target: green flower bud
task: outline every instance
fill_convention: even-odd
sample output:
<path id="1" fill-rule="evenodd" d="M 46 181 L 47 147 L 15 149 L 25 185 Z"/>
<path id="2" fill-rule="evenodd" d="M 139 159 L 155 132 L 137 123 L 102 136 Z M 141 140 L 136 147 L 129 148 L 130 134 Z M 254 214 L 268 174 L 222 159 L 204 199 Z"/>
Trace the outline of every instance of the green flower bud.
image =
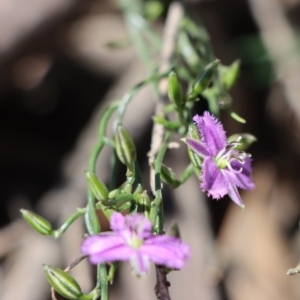
<path id="1" fill-rule="evenodd" d="M 128 170 L 127 176 L 131 178 L 134 174 L 135 170 L 134 162 L 135 164 L 136 156 L 136 149 L 133 141 L 129 133 L 122 124 L 118 123 L 115 134 L 115 145 L 116 153 L 120 161 L 127 166 Z"/>
<path id="2" fill-rule="evenodd" d="M 110 191 L 108 195 L 109 200 L 110 199 L 114 199 L 116 196 L 117 195 L 121 192 L 120 191 L 119 189 L 115 189 L 111 191 Z"/>
<path id="3" fill-rule="evenodd" d="M 216 60 L 205 67 L 205 68 L 199 76 L 197 77 L 193 86 L 193 90 L 192 94 L 194 95 L 198 95 L 204 92 L 211 82 L 215 73 L 220 62 L 218 59 Z"/>
<path id="4" fill-rule="evenodd" d="M 86 178 L 88 182 L 88 185 L 93 194 L 95 198 L 99 200 L 103 200 L 107 199 L 109 191 L 108 190 L 106 186 L 102 181 L 98 179 L 96 175 L 92 172 L 87 171 L 86 173 L 85 171 Z"/>
<path id="5" fill-rule="evenodd" d="M 168 95 L 171 102 L 173 102 L 177 111 L 182 111 L 182 110 L 184 106 L 184 98 L 182 88 L 179 81 L 174 67 L 170 72 L 168 78 Z"/>
<path id="6" fill-rule="evenodd" d="M 254 142 L 257 141 L 256 137 L 250 134 L 246 133 L 241 133 L 243 134 L 235 134 L 228 137 L 228 143 L 238 141 L 239 145 L 238 145 L 234 148 L 239 151 L 243 151 L 247 150 L 250 145 Z"/>
<path id="7" fill-rule="evenodd" d="M 236 60 L 229 66 L 225 66 L 221 65 L 219 69 L 220 71 L 220 81 L 223 87 L 228 90 L 235 84 L 239 75 L 240 71 L 240 60 Z"/>
<path id="8" fill-rule="evenodd" d="M 162 181 L 163 182 L 169 185 L 173 188 L 175 189 L 176 188 L 180 185 L 180 181 L 177 179 L 175 174 L 172 169 L 168 167 L 163 164 L 161 166 L 161 172 L 160 176 Z"/>
<path id="9" fill-rule="evenodd" d="M 139 211 L 143 213 L 146 213 L 146 217 L 148 212 L 149 214 L 151 205 L 149 197 L 147 193 L 147 191 L 143 191 L 138 197 L 137 201 L 139 206 Z"/>
<path id="10" fill-rule="evenodd" d="M 189 124 L 188 132 L 187 134 L 189 138 L 194 138 L 192 139 L 200 140 L 200 137 L 199 132 L 196 125 L 195 124 L 191 124 L 190 126 Z"/>
<path id="11" fill-rule="evenodd" d="M 25 220 L 34 230 L 43 235 L 52 235 L 52 231 L 53 232 L 51 224 L 50 225 L 49 221 L 35 213 L 28 210 L 22 209 L 20 211 L 22 215 Z"/>
<path id="12" fill-rule="evenodd" d="M 43 265 L 44 267 L 44 271 L 47 279 L 49 283 L 55 290 L 58 293 L 62 296 L 68 299 L 77 299 L 83 295 L 83 294 L 79 285 L 77 282 L 71 275 L 64 271 L 58 268 L 48 265 Z"/>
<path id="13" fill-rule="evenodd" d="M 202 165 L 202 161 L 199 157 L 199 156 L 194 153 L 189 147 L 188 150 L 188 155 L 190 159 L 190 160 L 194 166 L 198 169 L 201 169 Z"/>
<path id="14" fill-rule="evenodd" d="M 87 210 L 84 216 L 85 221 L 87 229 L 89 234 L 95 234 L 99 233 L 101 229 L 96 208 L 94 205 L 88 205 Z"/>
<path id="15" fill-rule="evenodd" d="M 108 200 L 102 201 L 103 204 L 107 206 L 114 206 L 119 204 L 122 203 L 130 201 L 133 199 L 133 195 L 131 194 L 117 194 L 114 199 L 110 199 Z"/>
<path id="16" fill-rule="evenodd" d="M 188 147 L 188 149 L 187 149 L 190 160 L 192 163 L 197 169 L 201 169 L 202 165 L 202 161 L 200 157 L 196 154 Z M 197 139 L 195 140 L 200 140 L 200 136 L 196 125 L 195 124 L 191 124 L 188 129 L 188 134 L 186 135 L 190 138 Z M 184 139 L 183 140 L 184 142 Z"/>
<path id="17" fill-rule="evenodd" d="M 141 184 L 139 183 L 136 188 L 134 192 L 134 195 L 139 194 L 143 191 L 143 188 Z"/>

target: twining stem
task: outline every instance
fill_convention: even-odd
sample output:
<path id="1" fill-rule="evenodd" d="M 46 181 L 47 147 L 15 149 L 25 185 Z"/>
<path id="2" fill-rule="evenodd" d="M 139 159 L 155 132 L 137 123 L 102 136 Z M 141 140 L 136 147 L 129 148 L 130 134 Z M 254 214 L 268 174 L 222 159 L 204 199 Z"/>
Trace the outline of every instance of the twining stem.
<path id="1" fill-rule="evenodd" d="M 70 227 L 70 225 L 80 217 L 86 212 L 86 209 L 78 209 L 78 211 L 73 214 L 61 225 L 59 229 L 58 229 L 54 232 L 54 236 L 55 238 L 59 238 L 62 234 L 64 234 L 66 230 Z"/>
<path id="2" fill-rule="evenodd" d="M 98 135 L 98 141 L 94 147 L 89 158 L 88 169 L 91 172 L 95 172 L 96 168 L 96 163 L 99 155 L 105 144 L 106 129 L 109 120 L 114 111 L 118 108 L 119 103 L 112 103 L 105 111 L 101 119 L 99 124 Z M 88 189 L 88 202 L 87 211 L 85 217 L 85 221 L 89 234 L 98 234 L 101 230 L 100 223 L 96 211 L 96 206 L 95 199 L 91 191 Z M 97 267 L 97 279 L 94 297 L 96 300 L 99 296 L 99 290 L 100 288 L 101 300 L 108 300 L 108 288 L 107 275 L 106 264 L 99 264 Z"/>
<path id="3" fill-rule="evenodd" d="M 185 183 L 194 173 L 195 171 L 195 169 L 192 163 L 190 163 L 186 169 L 184 171 L 180 178 L 180 180 L 179 178 L 181 184 Z"/>
<path id="4" fill-rule="evenodd" d="M 132 98 L 134 97 L 139 90 L 147 84 L 151 82 L 155 82 L 159 80 L 168 76 L 168 72 L 163 72 L 165 73 L 151 75 L 151 76 L 144 80 L 138 83 L 129 91 L 122 97 L 121 102 L 118 108 L 118 113 L 117 122 L 122 122 L 123 117 L 125 113 L 127 106 Z"/>

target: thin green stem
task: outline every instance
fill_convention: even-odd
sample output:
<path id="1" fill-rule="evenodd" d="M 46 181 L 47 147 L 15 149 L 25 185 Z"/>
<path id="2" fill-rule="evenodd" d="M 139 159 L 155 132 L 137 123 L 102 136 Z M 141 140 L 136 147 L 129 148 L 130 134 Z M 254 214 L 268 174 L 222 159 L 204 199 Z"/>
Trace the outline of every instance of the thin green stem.
<path id="1" fill-rule="evenodd" d="M 85 208 L 81 209 L 77 209 L 79 210 L 72 215 L 61 225 L 59 229 L 58 229 L 54 232 L 54 236 L 55 238 L 59 238 L 70 226 L 70 225 L 80 217 L 86 212 L 86 209 Z"/>
<path id="2" fill-rule="evenodd" d="M 108 122 L 111 116 L 116 109 L 119 105 L 118 101 L 117 103 L 112 103 L 105 111 L 100 121 L 98 131 L 98 135 L 99 139 L 97 143 L 92 150 L 89 160 L 88 164 L 88 168 L 90 172 L 95 172 L 96 168 L 96 163 L 100 153 L 106 143 L 109 143 L 109 141 L 106 137 L 106 131 Z M 85 216 L 85 221 L 87 229 L 90 234 L 95 234 L 101 231 L 100 223 L 97 215 L 96 208 L 95 198 L 90 190 L 88 190 L 88 203 L 87 210 Z M 106 264 L 102 264 L 97 266 L 98 271 L 97 272 L 98 276 L 97 277 L 96 289 L 98 292 L 101 287 L 101 300 L 108 300 L 108 283 L 106 277 Z M 93 299 L 99 298 L 99 292 L 95 293 Z"/>
<path id="3" fill-rule="evenodd" d="M 119 106 L 118 111 L 117 122 L 120 123 L 121 123 L 126 110 L 127 106 L 135 95 L 136 95 L 139 90 L 147 84 L 154 81 L 157 81 L 163 78 L 167 77 L 169 72 L 164 72 L 166 73 L 159 74 L 155 74 L 136 84 L 130 91 L 125 94 L 124 95 L 121 100 L 121 104 Z"/>
<path id="4" fill-rule="evenodd" d="M 106 264 L 101 264 L 97 266 L 97 273 L 98 275 L 97 282 L 100 283 L 101 291 L 101 300 L 108 300 L 108 286 L 107 273 Z"/>
<path id="5" fill-rule="evenodd" d="M 190 163 L 186 169 L 184 171 L 180 178 L 180 180 L 179 178 L 181 184 L 185 183 L 194 173 L 195 171 L 195 169 L 192 163 Z"/>
<path id="6" fill-rule="evenodd" d="M 155 168 L 155 198 L 151 205 L 150 214 L 150 219 L 153 225 L 154 224 L 156 223 L 156 218 L 162 202 L 162 196 L 161 185 L 160 174 L 162 162 L 168 146 L 171 136 L 171 132 L 167 131 L 165 135 L 165 137 L 159 152 L 158 153 L 155 162 L 154 166 Z M 163 222 L 158 222 L 161 223 Z"/>

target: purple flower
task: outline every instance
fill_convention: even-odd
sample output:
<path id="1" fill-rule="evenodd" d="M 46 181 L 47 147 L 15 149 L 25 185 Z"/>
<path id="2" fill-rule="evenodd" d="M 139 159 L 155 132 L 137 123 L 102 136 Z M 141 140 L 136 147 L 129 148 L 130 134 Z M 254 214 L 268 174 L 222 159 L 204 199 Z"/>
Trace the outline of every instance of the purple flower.
<path id="1" fill-rule="evenodd" d="M 247 190 L 254 189 L 254 184 L 251 178 L 251 155 L 235 149 L 239 144 L 240 139 L 234 142 L 228 143 L 226 138 L 226 134 L 222 125 L 216 118 L 206 111 L 201 117 L 197 115 L 193 118 L 200 134 L 200 141 L 192 138 L 186 138 L 185 141 L 189 148 L 195 152 L 203 161 L 202 165 L 201 184 L 200 186 L 203 191 L 207 191 L 209 196 L 211 196 L 215 199 L 219 199 L 228 194 L 231 199 L 239 206 L 244 207 L 244 205 L 238 191 L 237 187 Z"/>
<path id="2" fill-rule="evenodd" d="M 124 215 L 114 212 L 111 217 L 110 225 L 113 232 L 106 232 L 86 238 L 83 242 L 81 249 L 82 253 L 89 256 L 91 262 L 95 264 L 117 261 L 130 261 L 133 268 L 138 275 L 142 275 L 146 273 L 148 269 L 150 260 L 159 265 L 163 265 L 170 268 L 177 269 L 183 268 L 189 256 L 190 250 L 189 246 L 183 243 L 177 238 L 165 235 L 153 235 L 151 232 L 151 223 L 146 217 L 140 214 Z"/>

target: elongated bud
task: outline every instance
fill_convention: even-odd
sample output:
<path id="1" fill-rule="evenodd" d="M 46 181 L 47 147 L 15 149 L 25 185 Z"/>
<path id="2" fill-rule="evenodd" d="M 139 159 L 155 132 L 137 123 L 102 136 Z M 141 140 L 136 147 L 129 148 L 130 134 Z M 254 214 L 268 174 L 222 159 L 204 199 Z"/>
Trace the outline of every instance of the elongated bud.
<path id="1" fill-rule="evenodd" d="M 84 216 L 87 229 L 89 234 L 95 234 L 99 233 L 101 229 L 99 221 L 97 212 L 95 206 L 92 205 L 92 206 L 89 205 L 86 212 Z"/>
<path id="2" fill-rule="evenodd" d="M 28 210 L 22 209 L 20 211 L 22 215 L 25 220 L 34 230 L 43 235 L 52 235 L 52 231 L 53 232 L 51 224 L 50 225 L 49 221 L 35 213 Z"/>
<path id="3" fill-rule="evenodd" d="M 240 71 L 240 60 L 236 60 L 229 66 L 220 66 L 220 80 L 223 87 L 228 90 L 235 84 L 239 75 Z"/>
<path id="4" fill-rule="evenodd" d="M 234 148 L 239 151 L 243 151 L 247 150 L 250 145 L 254 142 L 257 141 L 256 137 L 250 134 L 246 133 L 241 133 L 243 134 L 235 134 L 228 137 L 228 143 L 234 142 L 238 142 L 238 145 Z"/>
<path id="5" fill-rule="evenodd" d="M 110 199 L 114 199 L 117 195 L 121 193 L 122 192 L 118 189 L 113 189 L 115 190 L 110 191 L 108 195 L 109 200 Z"/>
<path id="6" fill-rule="evenodd" d="M 175 174 L 172 169 L 168 167 L 163 164 L 161 166 L 161 179 L 164 183 L 168 184 L 173 188 L 175 189 L 176 188 L 180 185 L 180 181 L 177 179 Z"/>
<path id="7" fill-rule="evenodd" d="M 119 123 L 117 126 L 115 136 L 115 147 L 117 155 L 120 161 L 127 166 L 128 170 L 127 176 L 131 178 L 134 174 L 135 170 L 134 164 L 136 159 L 136 150 L 135 145 L 129 133 L 125 127 L 121 124 Z"/>
<path id="8" fill-rule="evenodd" d="M 202 165 L 202 161 L 199 156 L 194 153 L 189 147 L 188 149 L 188 155 L 190 159 L 190 160 L 194 166 L 198 169 L 201 169 Z"/>
<path id="9" fill-rule="evenodd" d="M 141 213 L 146 213 L 146 216 L 150 211 L 150 209 L 151 205 L 149 197 L 147 193 L 147 191 L 143 191 L 138 197 L 139 211 L 143 212 Z"/>
<path id="10" fill-rule="evenodd" d="M 133 199 L 133 195 L 129 194 L 118 194 L 120 195 L 115 195 L 117 196 L 113 199 L 109 199 L 109 200 L 102 201 L 103 204 L 107 206 L 114 206 L 121 203 L 131 201 Z"/>
<path id="11" fill-rule="evenodd" d="M 62 296 L 68 299 L 77 299 L 83 295 L 83 294 L 79 285 L 77 282 L 71 275 L 64 271 L 58 268 L 48 265 L 43 265 L 44 267 L 44 272 L 49 283 L 55 290 L 58 293 Z"/>
<path id="12" fill-rule="evenodd" d="M 190 124 L 192 125 L 189 125 L 187 136 L 190 138 L 197 139 L 195 140 L 200 140 L 200 137 L 199 132 L 196 125 L 194 124 Z"/>
<path id="13" fill-rule="evenodd" d="M 188 155 L 192 163 L 197 169 L 201 169 L 202 165 L 202 161 L 199 156 L 192 151 L 189 147 L 187 147 Z M 200 140 L 200 136 L 197 128 L 195 124 L 191 124 L 188 129 L 188 134 L 186 135 L 190 138 L 197 139 L 195 140 Z"/>
<path id="14" fill-rule="evenodd" d="M 136 188 L 134 192 L 134 195 L 139 194 L 143 191 L 143 186 L 139 183 Z"/>
<path id="15" fill-rule="evenodd" d="M 109 191 L 108 190 L 106 186 L 102 181 L 98 179 L 96 175 L 92 172 L 87 171 L 85 173 L 89 188 L 90 188 L 95 198 L 99 200 L 103 200 L 107 199 Z"/>
<path id="16" fill-rule="evenodd" d="M 182 111 L 182 110 L 184 106 L 184 98 L 182 88 L 178 79 L 176 72 L 174 67 L 170 72 L 168 78 L 168 95 L 171 102 L 173 102 L 177 111 Z"/>
<path id="17" fill-rule="evenodd" d="M 220 62 L 218 59 L 216 60 L 205 67 L 205 68 L 199 76 L 197 77 L 193 86 L 193 90 L 192 94 L 194 95 L 198 95 L 204 92 L 204 90 L 208 87 L 212 80 L 215 73 Z"/>

